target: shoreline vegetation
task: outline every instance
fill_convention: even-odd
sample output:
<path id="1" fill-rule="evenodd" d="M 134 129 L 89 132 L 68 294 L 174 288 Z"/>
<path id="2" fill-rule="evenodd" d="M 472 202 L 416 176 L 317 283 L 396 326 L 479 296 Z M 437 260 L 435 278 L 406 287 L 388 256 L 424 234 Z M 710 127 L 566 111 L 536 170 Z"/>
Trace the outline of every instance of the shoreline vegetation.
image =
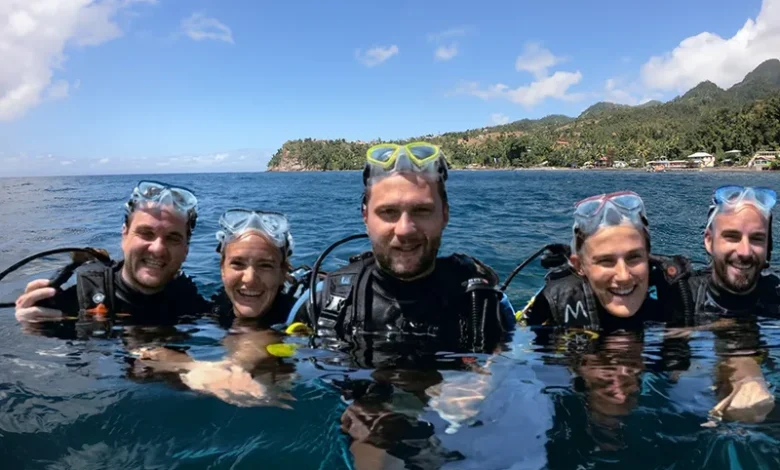
<path id="1" fill-rule="evenodd" d="M 666 172 L 689 171 L 756 171 L 745 166 L 757 152 L 770 151 L 771 156 L 761 166 L 777 169 L 780 159 L 772 150 L 780 150 L 780 59 L 770 59 L 761 64 L 740 82 L 725 90 L 708 81 L 701 83 L 686 93 L 666 103 L 655 101 L 633 106 L 602 102 L 592 105 L 577 117 L 554 115 L 535 120 L 524 119 L 503 125 L 435 135 L 426 135 L 394 142 L 426 141 L 440 146 L 453 169 L 492 170 L 560 170 L 593 165 L 590 171 L 624 170 Z M 307 138 L 285 142 L 268 163 L 268 171 L 308 171 L 359 170 L 364 166 L 367 148 L 383 140 L 366 141 L 328 140 Z M 714 168 L 660 168 L 657 163 L 667 161 L 686 167 L 684 160 L 699 152 L 710 154 Z M 614 163 L 629 168 L 611 168 Z"/>

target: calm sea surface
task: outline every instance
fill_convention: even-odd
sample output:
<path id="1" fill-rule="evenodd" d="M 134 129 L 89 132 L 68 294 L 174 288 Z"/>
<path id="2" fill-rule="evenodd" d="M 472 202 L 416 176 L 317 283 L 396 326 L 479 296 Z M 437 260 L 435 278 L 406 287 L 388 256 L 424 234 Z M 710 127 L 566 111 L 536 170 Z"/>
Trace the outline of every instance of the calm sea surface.
<path id="1" fill-rule="evenodd" d="M 22 333 L 10 309 L 0 310 L 0 469 L 151 469 L 350 468 L 353 464 L 348 441 L 339 429 L 340 417 L 347 405 L 328 379 L 332 374 L 368 376 L 369 372 L 318 368 L 318 352 L 304 351 L 287 361 L 296 369 L 291 410 L 271 406 L 239 407 L 159 381 L 144 382 L 130 378 L 127 348 L 120 339 L 67 340 Z M 642 343 L 620 349 L 620 355 L 605 355 L 608 371 L 628 370 L 616 388 L 633 392 L 633 399 L 611 401 L 609 388 L 597 385 L 614 378 L 570 366 L 565 352 L 536 345 L 533 332 L 520 327 L 507 353 L 491 360 L 488 397 L 477 407 L 478 426 L 464 426 L 452 435 L 444 432 L 448 425 L 432 407 L 420 404 L 419 419 L 433 425 L 435 448 L 458 452 L 463 456 L 444 468 L 498 469 L 503 468 L 780 468 L 780 412 L 774 411 L 760 424 L 720 423 L 713 427 L 701 427 L 717 400 L 712 388 L 717 357 L 712 333 L 696 332 L 690 342 L 690 365 L 684 373 L 671 373 L 659 367 L 662 330 L 649 329 Z M 558 171 L 453 172 L 448 186 L 452 217 L 444 235 L 442 253 L 464 252 L 484 260 L 505 277 L 514 266 L 548 241 L 569 241 L 572 204 L 585 196 L 627 188 L 638 192 L 646 201 L 655 253 L 681 253 L 703 261 L 702 232 L 712 189 L 726 183 L 761 185 L 780 189 L 780 175 L 764 173 L 671 173 Z M 153 178 L 192 188 L 200 199 L 200 214 L 185 267 L 208 296 L 220 285 L 214 232 L 221 211 L 240 206 L 288 213 L 296 244 L 294 264 L 312 264 L 320 251 L 339 238 L 364 231 L 359 209 L 361 186 L 359 172 L 168 175 Z M 70 246 L 104 247 L 118 259 L 124 202 L 140 176 L 92 176 L 86 177 L 0 179 L 0 270 L 29 254 L 51 248 Z M 187 339 L 181 341 L 198 358 L 216 360 L 224 354 L 218 327 L 203 323 L 186 328 Z M 776 366 L 780 358 L 778 322 L 767 320 L 760 323 L 760 340 L 768 351 L 762 365 L 774 391 L 780 380 Z M 509 293 L 517 309 L 541 286 L 543 270 L 535 263 L 515 278 Z M 326 268 L 333 268 L 368 245 L 355 241 L 332 254 Z M 22 278 L 0 284 L 0 300 L 5 301 L 23 286 Z"/>

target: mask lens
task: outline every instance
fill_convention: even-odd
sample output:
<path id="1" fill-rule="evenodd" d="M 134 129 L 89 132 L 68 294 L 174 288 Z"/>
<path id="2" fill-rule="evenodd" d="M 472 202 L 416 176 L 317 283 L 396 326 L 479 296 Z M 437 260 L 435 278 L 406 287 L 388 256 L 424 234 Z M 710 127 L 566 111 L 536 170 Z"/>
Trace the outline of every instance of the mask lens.
<path id="1" fill-rule="evenodd" d="M 580 216 L 589 217 L 595 216 L 602 204 L 602 200 L 600 199 L 592 199 L 581 201 L 576 207 L 575 213 Z"/>
<path id="2" fill-rule="evenodd" d="M 138 190 L 141 196 L 151 199 L 158 197 L 163 190 L 164 186 L 157 183 L 149 182 L 142 182 L 138 184 Z"/>
<path id="3" fill-rule="evenodd" d="M 286 218 L 280 215 L 276 214 L 263 214 L 261 217 L 261 221 L 263 225 L 268 231 L 272 235 L 277 238 L 283 233 L 288 230 L 288 224 Z"/>
<path id="4" fill-rule="evenodd" d="M 777 201 L 777 197 L 775 191 L 767 188 L 756 188 L 754 192 L 755 193 L 755 197 L 759 204 L 763 206 L 768 209 L 771 209 L 775 205 Z"/>
<path id="5" fill-rule="evenodd" d="M 180 188 L 172 188 L 171 191 L 175 203 L 184 208 L 189 209 L 195 206 L 197 202 L 197 200 L 193 193 L 187 190 Z"/>
<path id="6" fill-rule="evenodd" d="M 632 194 L 626 194 L 622 195 L 616 196 L 610 199 L 615 205 L 623 209 L 628 210 L 634 210 L 642 208 L 643 204 L 640 198 Z"/>
<path id="7" fill-rule="evenodd" d="M 739 199 L 743 193 L 744 188 L 740 186 L 725 186 L 720 188 L 716 192 L 716 202 L 721 203 L 736 203 Z"/>
<path id="8" fill-rule="evenodd" d="M 369 158 L 375 161 L 382 163 L 386 163 L 390 161 L 394 153 L 399 147 L 392 145 L 378 145 L 370 149 L 368 154 Z"/>
<path id="9" fill-rule="evenodd" d="M 236 230 L 242 225 L 246 223 L 251 215 L 251 212 L 243 210 L 232 210 L 224 213 L 221 219 L 222 225 L 226 228 L 232 231 Z"/>
<path id="10" fill-rule="evenodd" d="M 438 148 L 432 145 L 428 144 L 410 144 L 407 148 L 410 154 L 418 160 L 423 161 L 434 158 L 438 156 Z"/>

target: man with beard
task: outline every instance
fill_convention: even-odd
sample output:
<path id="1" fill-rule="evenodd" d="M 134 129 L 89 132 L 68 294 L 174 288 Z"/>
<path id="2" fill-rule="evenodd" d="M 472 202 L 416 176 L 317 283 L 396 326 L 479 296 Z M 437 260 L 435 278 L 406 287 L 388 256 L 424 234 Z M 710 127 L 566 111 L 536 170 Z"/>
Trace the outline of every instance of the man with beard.
<path id="1" fill-rule="evenodd" d="M 771 226 L 772 219 L 771 210 L 776 203 L 776 193 L 772 189 L 735 186 L 724 186 L 715 190 L 704 237 L 704 245 L 711 258 L 711 265 L 692 276 L 690 283 L 697 313 L 731 313 L 748 312 L 759 315 L 777 316 L 780 303 L 780 277 L 773 273 L 763 273 L 769 265 L 772 247 Z"/>
<path id="2" fill-rule="evenodd" d="M 414 338 L 420 345 L 431 348 L 490 349 L 514 329 L 513 311 L 508 301 L 497 288 L 498 278 L 493 270 L 474 258 L 460 254 L 437 258 L 443 232 L 449 220 L 449 208 L 445 184 L 448 174 L 446 161 L 439 147 L 426 143 L 414 143 L 406 145 L 382 144 L 369 148 L 363 175 L 364 189 L 362 214 L 373 251 L 354 257 L 349 265 L 328 274 L 322 283 L 323 289 L 316 297 L 316 306 L 309 305 L 307 292 L 293 309 L 297 321 L 312 325 L 318 335 L 363 343 L 379 337 L 385 340 L 394 337 Z"/>
<path id="3" fill-rule="evenodd" d="M 704 244 L 712 263 L 706 268 L 698 271 L 688 279 L 696 315 L 696 328 L 713 330 L 715 337 L 715 349 L 719 356 L 716 389 L 719 402 L 710 413 L 712 417 L 760 423 L 774 407 L 774 396 L 769 390 L 761 368 L 762 358 L 766 355 L 765 346 L 761 344 L 757 316 L 777 317 L 780 304 L 780 276 L 768 270 L 772 247 L 772 209 L 776 203 L 776 191 L 766 188 L 729 185 L 721 187 L 714 192 L 704 236 Z M 682 334 L 682 345 L 687 345 L 688 331 Z"/>
<path id="4" fill-rule="evenodd" d="M 181 274 L 181 266 L 187 256 L 191 235 L 197 219 L 197 198 L 187 189 L 151 181 L 142 181 L 137 185 L 125 207 L 125 220 L 122 230 L 122 250 L 125 260 L 108 267 L 99 263 L 87 263 L 76 271 L 76 284 L 63 291 L 49 286 L 49 279 L 31 281 L 16 302 L 16 319 L 23 324 L 62 321 L 66 314 L 77 313 L 98 319 L 105 319 L 114 315 L 129 316 L 134 323 L 159 324 L 175 322 L 181 315 L 192 315 L 208 311 L 210 305 L 199 295 L 193 280 Z"/>

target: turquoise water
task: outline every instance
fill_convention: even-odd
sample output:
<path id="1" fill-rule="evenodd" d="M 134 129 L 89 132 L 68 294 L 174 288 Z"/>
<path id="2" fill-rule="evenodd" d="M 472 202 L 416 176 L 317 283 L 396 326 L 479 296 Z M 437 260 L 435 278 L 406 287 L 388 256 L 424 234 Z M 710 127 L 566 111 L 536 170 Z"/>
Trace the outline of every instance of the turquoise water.
<path id="1" fill-rule="evenodd" d="M 142 380 L 132 374 L 126 346 L 138 337 L 67 340 L 22 333 L 9 309 L 0 310 L 0 459 L 3 468 L 79 469 L 118 468 L 348 468 L 354 464 L 348 440 L 339 429 L 339 420 L 347 405 L 331 382 L 333 377 L 370 378 L 370 371 L 355 369 L 329 353 L 304 350 L 288 362 L 294 369 L 291 410 L 271 406 L 237 407 L 163 381 Z M 489 363 L 489 393 L 478 407 L 475 426 L 464 425 L 452 435 L 445 432 L 448 423 L 418 398 L 396 386 L 393 403 L 405 402 L 421 421 L 432 424 L 434 435 L 426 445 L 437 458 L 409 458 L 417 468 L 639 468 L 777 468 L 780 464 L 780 415 L 774 411 L 760 424 L 721 423 L 711 428 L 701 426 L 717 400 L 713 391 L 714 336 L 706 331 L 693 334 L 689 368 L 679 376 L 661 369 L 661 328 L 650 328 L 642 343 L 626 338 L 615 354 L 605 353 L 603 371 L 621 371 L 624 390 L 633 391 L 631 399 L 617 406 L 600 394 L 595 372 L 571 367 L 566 353 L 536 342 L 534 332 L 520 328 L 507 352 Z M 492 265 L 503 276 L 545 242 L 569 240 L 571 204 L 583 197 L 605 191 L 633 188 L 646 200 L 655 252 L 682 253 L 704 261 L 701 236 L 711 189 L 725 183 L 779 186 L 780 175 L 761 173 L 665 173 L 560 171 L 454 172 L 449 184 L 452 220 L 444 235 L 442 253 L 467 252 Z M 185 269 L 208 295 L 220 285 L 214 235 L 218 214 L 230 207 L 252 207 L 287 212 L 296 242 L 295 264 L 312 264 L 318 253 L 334 240 L 363 230 L 359 208 L 361 185 L 358 172 L 341 173 L 169 175 L 156 178 L 192 188 L 200 198 L 200 215 Z M 33 252 L 66 245 L 103 247 L 118 258 L 123 203 L 139 176 L 0 179 L 0 269 Z M 221 329 L 207 322 L 180 327 L 176 338 L 168 342 L 187 347 L 198 358 L 217 359 L 223 354 Z M 780 381 L 776 367 L 780 342 L 779 321 L 761 321 L 759 339 L 768 352 L 762 366 L 774 388 Z M 543 271 L 535 264 L 515 278 L 509 293 L 517 308 L 540 286 Z M 334 252 L 327 267 L 332 268 L 367 245 L 356 242 Z M 11 295 L 24 284 L 20 278 L 0 286 L 0 295 Z M 429 370 L 409 380 L 422 382 L 441 377 Z M 443 371 L 445 384 L 458 381 L 457 372 Z M 460 452 L 457 460 L 446 462 L 453 452 Z"/>

